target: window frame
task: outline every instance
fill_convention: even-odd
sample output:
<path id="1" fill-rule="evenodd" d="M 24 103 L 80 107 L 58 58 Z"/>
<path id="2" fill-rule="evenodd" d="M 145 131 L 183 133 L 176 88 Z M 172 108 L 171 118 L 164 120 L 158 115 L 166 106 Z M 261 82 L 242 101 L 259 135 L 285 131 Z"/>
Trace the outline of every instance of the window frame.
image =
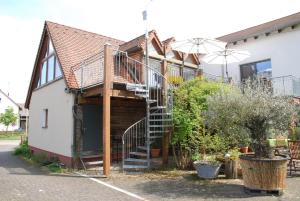
<path id="1" fill-rule="evenodd" d="M 252 62 L 241 64 L 239 65 L 240 69 L 240 80 L 243 81 L 246 79 L 242 77 L 242 68 L 248 65 L 248 66 L 253 65 L 255 65 L 255 75 L 257 75 L 257 64 L 260 63 L 269 61 L 271 65 L 271 69 L 272 67 L 272 62 L 271 58 L 267 58 L 269 59 L 265 59 Z"/>
<path id="2" fill-rule="evenodd" d="M 41 125 L 42 123 L 41 127 L 45 129 L 48 128 L 48 122 L 49 118 L 48 117 L 49 113 L 47 108 L 46 108 L 42 110 L 42 121 Z"/>

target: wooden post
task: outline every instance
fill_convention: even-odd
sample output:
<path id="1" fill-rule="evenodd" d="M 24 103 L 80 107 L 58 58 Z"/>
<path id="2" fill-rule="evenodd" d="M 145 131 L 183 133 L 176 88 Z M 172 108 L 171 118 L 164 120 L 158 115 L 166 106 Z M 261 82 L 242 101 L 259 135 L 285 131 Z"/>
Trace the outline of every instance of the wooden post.
<path id="1" fill-rule="evenodd" d="M 162 141 L 162 151 L 163 165 L 167 165 L 168 164 L 169 146 L 169 137 L 170 133 L 168 132 L 164 134 Z M 167 79 L 167 61 L 165 60 L 163 60 L 162 65 L 162 75 Z M 163 100 L 166 101 L 167 97 L 167 89 L 166 87 L 168 83 L 167 84 L 167 80 L 165 80 L 164 79 L 163 86 L 163 91 L 164 89 L 163 97 L 164 95 Z"/>
<path id="2" fill-rule="evenodd" d="M 108 176 L 110 172 L 110 154 L 111 156 L 110 149 L 110 120 L 111 96 L 112 76 L 113 56 L 111 47 L 109 44 L 105 44 L 104 49 L 104 75 L 103 96 L 103 175 Z"/>

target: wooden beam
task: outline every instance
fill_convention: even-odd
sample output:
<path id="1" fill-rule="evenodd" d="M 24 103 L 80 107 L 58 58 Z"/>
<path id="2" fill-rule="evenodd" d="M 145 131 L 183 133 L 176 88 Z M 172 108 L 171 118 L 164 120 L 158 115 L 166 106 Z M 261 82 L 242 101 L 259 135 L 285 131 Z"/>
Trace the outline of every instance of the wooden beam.
<path id="1" fill-rule="evenodd" d="M 101 101 L 100 97 L 93 97 L 89 98 L 83 97 L 79 97 L 78 102 L 78 104 L 83 105 L 102 105 L 102 99 Z"/>
<path id="2" fill-rule="evenodd" d="M 123 90 L 112 90 L 111 96 L 114 97 L 126 98 L 135 99 L 143 99 L 139 97 L 134 94 L 134 92 Z"/>
<path id="3" fill-rule="evenodd" d="M 104 49 L 104 76 L 103 97 L 103 148 L 103 173 L 105 176 L 109 176 L 110 170 L 110 128 L 111 100 L 112 77 L 113 55 L 111 45 L 105 44 Z"/>
<path id="4" fill-rule="evenodd" d="M 89 89 L 86 89 L 85 93 L 84 91 L 83 97 L 99 96 L 102 96 L 103 94 L 103 87 L 99 86 L 94 87 Z"/>

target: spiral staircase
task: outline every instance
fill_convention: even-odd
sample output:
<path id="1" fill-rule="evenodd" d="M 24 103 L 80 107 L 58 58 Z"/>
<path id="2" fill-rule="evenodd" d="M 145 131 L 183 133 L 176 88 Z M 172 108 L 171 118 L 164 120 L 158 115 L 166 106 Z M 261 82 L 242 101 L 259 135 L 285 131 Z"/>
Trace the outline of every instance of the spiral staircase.
<path id="1" fill-rule="evenodd" d="M 159 143 L 164 135 L 172 126 L 173 87 L 163 75 L 157 70 L 129 57 L 125 52 L 117 52 L 115 58 L 114 67 L 115 65 L 114 72 L 115 76 L 126 78 L 126 90 L 133 92 L 137 96 L 145 99 L 147 109 L 146 110 L 146 116 L 133 124 L 125 131 L 122 137 L 122 153 L 123 157 L 122 164 L 123 170 L 134 169 L 143 169 L 151 167 L 150 150 L 154 142 Z"/>

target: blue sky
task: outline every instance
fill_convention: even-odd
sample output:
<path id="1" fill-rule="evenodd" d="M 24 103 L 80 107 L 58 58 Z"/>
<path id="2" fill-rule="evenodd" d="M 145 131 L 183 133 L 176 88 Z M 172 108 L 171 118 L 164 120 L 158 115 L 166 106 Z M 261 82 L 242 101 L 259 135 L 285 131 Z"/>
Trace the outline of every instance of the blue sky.
<path id="1" fill-rule="evenodd" d="M 24 102 L 26 95 L 43 26 L 44 20 L 48 20 L 109 36 L 123 40 L 129 40 L 144 33 L 145 29 L 145 25 L 142 19 L 142 12 L 150 0 L 33 0 L 0 0 L 0 23 L 1 27 L 0 36 L 0 53 L 1 57 L 0 74 L 0 89 L 11 94 L 11 98 L 18 102 Z M 300 0 L 294 0 L 195 0 L 153 0 L 148 8 L 149 12 L 149 20 L 148 25 L 149 29 L 155 29 L 162 40 L 172 36 L 174 36 L 178 39 L 203 36 L 216 37 L 278 18 L 300 11 Z"/>

